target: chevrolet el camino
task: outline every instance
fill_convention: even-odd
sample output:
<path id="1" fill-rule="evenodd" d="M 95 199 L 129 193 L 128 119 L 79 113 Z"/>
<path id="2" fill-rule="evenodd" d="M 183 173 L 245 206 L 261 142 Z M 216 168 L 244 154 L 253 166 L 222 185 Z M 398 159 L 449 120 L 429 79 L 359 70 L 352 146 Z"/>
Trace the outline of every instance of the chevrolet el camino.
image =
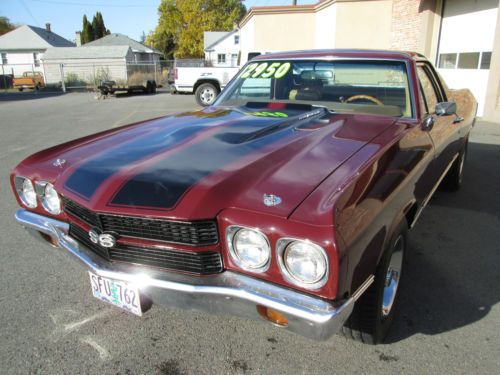
<path id="1" fill-rule="evenodd" d="M 152 304 L 260 319 L 307 337 L 323 340 L 342 330 L 346 336 L 368 343 L 382 342 L 394 316 L 407 245 L 407 234 L 439 185 L 452 190 L 460 188 L 470 131 L 474 123 L 477 105 L 469 90 L 449 90 L 432 65 L 420 54 L 384 51 L 342 50 L 282 52 L 260 56 L 246 64 L 211 106 L 198 111 L 177 114 L 113 129 L 43 150 L 25 159 L 11 173 L 11 184 L 20 208 L 15 215 L 17 221 L 33 234 L 76 259 L 89 271 L 89 288 L 95 297 L 140 315 Z M 62 280 L 72 275 L 61 274 Z"/>

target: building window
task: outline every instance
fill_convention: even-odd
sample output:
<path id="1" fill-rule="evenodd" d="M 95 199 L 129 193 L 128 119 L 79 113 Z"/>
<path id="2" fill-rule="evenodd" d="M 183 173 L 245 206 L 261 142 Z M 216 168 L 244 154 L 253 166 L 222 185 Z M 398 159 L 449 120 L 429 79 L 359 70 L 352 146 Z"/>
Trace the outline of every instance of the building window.
<path id="1" fill-rule="evenodd" d="M 239 35 L 234 35 L 234 43 L 235 45 L 239 44 Z"/>
<path id="2" fill-rule="evenodd" d="M 40 62 L 39 53 L 33 53 L 33 58 L 35 67 L 39 67 L 40 66 Z"/>
<path id="3" fill-rule="evenodd" d="M 7 54 L 5 53 L 1 53 L 1 57 L 2 63 L 3 65 L 7 65 L 8 63 Z"/>
<path id="4" fill-rule="evenodd" d="M 480 69 L 489 69 L 490 67 L 491 58 L 492 52 L 483 52 L 481 58 Z"/>
<path id="5" fill-rule="evenodd" d="M 448 69 L 454 69 L 456 66 L 457 54 L 455 53 L 448 53 L 446 54 L 440 54 L 439 63 L 439 68 Z"/>
<path id="6" fill-rule="evenodd" d="M 479 52 L 472 52 L 468 53 L 460 53 L 458 59 L 458 69 L 476 69 L 478 68 L 479 60 Z"/>
<path id="7" fill-rule="evenodd" d="M 226 63 L 226 55 L 224 54 L 218 54 L 217 57 L 218 55 L 218 60 L 217 60 L 219 64 L 224 63 Z"/>

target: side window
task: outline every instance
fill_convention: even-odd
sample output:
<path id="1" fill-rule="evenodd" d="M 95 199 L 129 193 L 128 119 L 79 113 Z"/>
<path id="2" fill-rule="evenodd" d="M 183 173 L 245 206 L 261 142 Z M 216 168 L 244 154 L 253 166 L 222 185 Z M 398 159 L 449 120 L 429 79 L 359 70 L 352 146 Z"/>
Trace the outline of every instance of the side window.
<path id="1" fill-rule="evenodd" d="M 435 88 L 428 74 L 425 70 L 423 66 L 418 66 L 418 75 L 427 110 L 427 113 L 433 113 L 438 102 L 438 96 L 436 92 Z"/>

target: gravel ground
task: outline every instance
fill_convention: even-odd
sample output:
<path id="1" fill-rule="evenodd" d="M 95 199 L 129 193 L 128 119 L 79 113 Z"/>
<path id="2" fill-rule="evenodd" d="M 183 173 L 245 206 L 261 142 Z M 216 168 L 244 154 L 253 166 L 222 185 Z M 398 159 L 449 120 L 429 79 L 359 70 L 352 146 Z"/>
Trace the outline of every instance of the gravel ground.
<path id="1" fill-rule="evenodd" d="M 28 235 L 12 218 L 16 207 L 8 181 L 9 171 L 23 158 L 36 151 L 70 139 L 131 122 L 196 108 L 194 96 L 172 96 L 168 94 L 124 96 L 96 101 L 93 94 L 74 93 L 64 94 L 13 93 L 0 95 L 0 253 L 3 258 L 0 264 L 0 374 L 7 374 L 285 374 L 313 374 L 352 373 L 373 374 L 498 373 L 500 340 L 500 254 L 499 249 L 500 231 L 500 125 L 478 122 L 471 141 L 463 189 L 457 193 L 437 192 L 410 236 L 410 249 L 397 319 L 386 344 L 377 346 L 362 345 L 337 336 L 326 342 L 315 342 L 280 330 L 270 325 L 233 318 L 211 316 L 155 306 L 140 319 L 95 300 L 91 294 L 87 273 L 79 266 L 47 246 L 42 246 Z"/>

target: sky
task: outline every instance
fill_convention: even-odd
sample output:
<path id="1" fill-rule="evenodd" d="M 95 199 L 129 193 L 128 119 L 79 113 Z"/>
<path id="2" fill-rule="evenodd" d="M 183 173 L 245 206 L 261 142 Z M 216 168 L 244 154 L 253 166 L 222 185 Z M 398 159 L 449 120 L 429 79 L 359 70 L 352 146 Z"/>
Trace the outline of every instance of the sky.
<path id="1" fill-rule="evenodd" d="M 139 40 L 143 32 L 147 33 L 156 27 L 158 16 L 157 11 L 160 0 L 0 0 L 0 16 L 8 17 L 13 24 L 26 24 L 45 28 L 45 23 L 50 23 L 52 31 L 69 40 L 74 41 L 76 31 L 81 30 L 83 14 L 86 14 L 90 22 L 97 11 L 101 11 L 106 26 L 110 31 L 124 34 L 134 39 Z M 245 0 L 244 3 L 248 9 L 253 6 L 280 5 L 292 4 L 292 0 Z M 318 2 L 317 0 L 298 0 L 297 4 L 306 4 Z"/>

